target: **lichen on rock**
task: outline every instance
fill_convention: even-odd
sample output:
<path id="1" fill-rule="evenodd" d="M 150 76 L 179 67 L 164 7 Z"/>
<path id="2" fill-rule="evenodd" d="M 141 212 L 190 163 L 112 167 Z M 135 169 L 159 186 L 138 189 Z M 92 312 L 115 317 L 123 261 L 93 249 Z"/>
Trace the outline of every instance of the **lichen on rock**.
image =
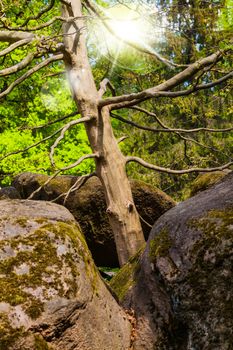
<path id="1" fill-rule="evenodd" d="M 105 346 L 106 350 L 116 349 L 123 350 L 130 344 L 130 325 L 124 313 L 120 308 L 102 281 L 95 266 L 84 238 L 76 222 L 67 209 L 56 204 L 45 202 L 10 200 L 2 200 L 0 206 L 0 350 L 39 350 L 72 348 L 79 350 L 97 350 Z"/>

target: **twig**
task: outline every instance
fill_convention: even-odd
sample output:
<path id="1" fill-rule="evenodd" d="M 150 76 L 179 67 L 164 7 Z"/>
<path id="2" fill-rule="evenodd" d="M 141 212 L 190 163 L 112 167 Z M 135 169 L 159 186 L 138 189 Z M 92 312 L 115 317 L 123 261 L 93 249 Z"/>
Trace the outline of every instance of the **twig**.
<path id="1" fill-rule="evenodd" d="M 41 125 L 34 127 L 25 127 L 27 126 L 19 128 L 19 130 L 36 130 L 44 128 L 54 124 L 62 121 L 71 117 L 75 116 L 80 113 L 77 111 L 74 112 L 67 115 L 57 119 Z"/>
<path id="2" fill-rule="evenodd" d="M 45 183 L 38 188 L 32 193 L 31 194 L 27 199 L 28 200 L 32 199 L 36 193 L 40 192 L 42 188 L 52 181 L 58 174 L 64 171 L 69 170 L 77 166 L 83 162 L 84 160 L 92 158 L 98 157 L 98 154 L 91 154 L 83 156 L 80 158 L 74 163 L 70 165 L 57 170 L 56 171 Z"/>
<path id="3" fill-rule="evenodd" d="M 62 128 L 60 136 L 57 138 L 53 144 L 50 149 L 50 153 L 49 155 L 50 161 L 53 167 L 54 165 L 55 167 L 55 163 L 53 157 L 55 149 L 60 142 L 64 137 L 65 136 L 65 132 L 71 127 L 78 124 L 87 122 L 91 120 L 93 118 L 89 117 L 85 117 L 83 118 L 79 118 L 81 119 L 71 121 L 68 123 Z"/>

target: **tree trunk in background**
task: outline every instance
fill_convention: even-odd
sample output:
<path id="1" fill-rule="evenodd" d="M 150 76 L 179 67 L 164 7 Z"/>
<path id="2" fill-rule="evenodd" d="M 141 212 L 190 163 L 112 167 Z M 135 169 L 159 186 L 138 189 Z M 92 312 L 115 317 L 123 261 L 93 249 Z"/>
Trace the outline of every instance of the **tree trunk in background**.
<path id="1" fill-rule="evenodd" d="M 107 211 L 114 236 L 120 265 L 125 264 L 131 256 L 135 254 L 144 242 L 144 238 L 138 214 L 133 201 L 131 189 L 125 170 L 125 159 L 120 150 L 113 134 L 109 113 L 109 109 L 106 107 L 98 111 L 98 94 L 87 55 L 85 36 L 85 23 L 81 18 L 72 23 L 66 23 L 64 26 L 65 62 L 74 99 L 82 116 L 94 118 L 85 124 L 92 151 L 98 155 L 96 159 L 96 169 L 97 175 L 101 181 L 104 189 L 107 206 Z M 75 0 L 70 0 L 70 6 L 63 4 L 63 17 L 78 17 L 82 16 L 81 1 Z"/>

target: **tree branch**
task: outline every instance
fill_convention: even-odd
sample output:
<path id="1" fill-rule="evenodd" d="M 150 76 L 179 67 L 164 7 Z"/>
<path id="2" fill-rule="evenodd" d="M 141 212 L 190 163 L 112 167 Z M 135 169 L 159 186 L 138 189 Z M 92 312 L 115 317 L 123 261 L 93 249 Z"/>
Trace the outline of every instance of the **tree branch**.
<path id="1" fill-rule="evenodd" d="M 44 124 L 33 127 L 25 127 L 27 126 L 19 128 L 19 130 L 36 130 L 44 128 L 54 124 L 62 121 L 71 117 L 75 116 L 80 113 L 77 111 L 74 112 L 60 118 L 54 120 Z"/>
<path id="2" fill-rule="evenodd" d="M 15 31 L 11 31 L 7 30 L 8 31 L 1 31 L 0 29 L 0 42 L 5 42 L 14 43 L 18 41 L 27 40 L 28 40 L 28 42 L 32 41 L 34 38 L 35 37 L 34 34 L 26 32 Z"/>
<path id="3" fill-rule="evenodd" d="M 170 174 L 184 174 L 198 172 L 211 172 L 219 170 L 223 170 L 229 168 L 233 165 L 233 161 L 230 162 L 222 166 L 211 168 L 192 168 L 180 170 L 176 170 L 162 167 L 149 163 L 138 157 L 131 156 L 127 156 L 129 157 L 126 157 L 126 163 L 133 162 L 135 162 L 141 165 L 146 168 L 158 171 L 159 172 Z"/>
<path id="4" fill-rule="evenodd" d="M 214 82 L 208 84 L 198 85 L 187 90 L 175 92 L 167 91 L 179 85 L 192 77 L 201 70 L 205 67 L 217 62 L 221 59 L 223 55 L 223 51 L 217 51 L 217 52 L 209 56 L 199 60 L 192 64 L 187 68 L 173 77 L 162 83 L 156 86 L 142 91 L 138 93 L 136 93 L 103 99 L 99 101 L 99 108 L 108 105 L 112 105 L 111 109 L 117 109 L 127 107 L 138 103 L 154 97 L 159 97 L 163 96 L 170 97 L 175 97 L 187 95 L 195 91 L 212 87 L 223 82 L 232 77 L 233 71 L 232 71 L 225 76 L 219 79 Z"/>
<path id="5" fill-rule="evenodd" d="M 55 0 L 51 0 L 51 2 L 47 5 L 49 6 L 47 6 L 37 13 L 37 15 L 28 17 L 29 18 L 26 18 L 22 25 L 19 27 L 12 28 L 12 30 L 20 30 L 26 26 L 31 20 L 38 20 L 41 16 L 50 11 L 53 7 L 55 3 Z M 11 29 L 9 28 L 7 27 L 7 29 Z"/>
<path id="6" fill-rule="evenodd" d="M 35 55 L 36 54 L 30 53 L 23 59 L 23 60 L 15 65 L 11 66 L 11 67 L 0 70 L 0 76 L 5 76 L 13 74 L 23 69 L 27 66 L 28 66 L 30 62 L 34 59 Z"/>
<path id="7" fill-rule="evenodd" d="M 34 39 L 32 38 L 25 38 L 27 39 L 20 40 L 13 44 L 12 44 L 7 48 L 1 51 L 0 52 L 0 57 L 4 56 L 8 54 L 17 48 L 25 45 L 29 43 Z M 0 32 L 1 34 L 1 30 Z M 1 39 L 0 41 L 1 43 Z"/>
<path id="8" fill-rule="evenodd" d="M 11 92 L 14 88 L 25 80 L 30 76 L 39 70 L 45 67 L 51 63 L 62 59 L 63 58 L 63 54 L 57 54 L 59 55 L 55 55 L 43 61 L 36 66 L 29 70 L 24 74 L 13 82 L 12 83 L 7 89 L 0 93 L 0 98 L 2 98 L 4 97 Z"/>
<path id="9" fill-rule="evenodd" d="M 91 120 L 93 118 L 89 117 L 85 117 L 77 120 L 74 120 L 68 123 L 62 128 L 60 136 L 57 138 L 53 144 L 50 149 L 50 153 L 49 155 L 50 161 L 52 166 L 55 167 L 55 163 L 53 157 L 55 149 L 63 138 L 64 138 L 65 134 L 66 131 L 71 127 L 78 124 L 87 122 Z"/>
<path id="10" fill-rule="evenodd" d="M 109 79 L 105 78 L 100 84 L 100 88 L 98 92 L 98 94 L 100 98 L 104 95 L 107 90 L 107 87 L 109 87 L 110 91 L 111 91 L 113 96 L 116 96 L 116 92 L 114 87 L 110 81 Z"/>
<path id="11" fill-rule="evenodd" d="M 224 129 L 214 129 L 206 128 L 186 129 L 181 129 L 171 128 L 162 124 L 163 125 L 163 129 L 153 128 L 151 127 L 138 124 L 130 120 L 124 118 L 118 115 L 111 112 L 111 117 L 112 117 L 123 122 L 124 123 L 134 126 L 139 129 L 148 131 L 157 132 L 163 132 L 168 133 L 173 132 L 178 133 L 176 132 L 189 133 L 193 133 L 202 131 L 213 132 L 225 132 L 232 131 L 233 127 Z M 155 113 L 151 113 L 147 111 L 142 108 L 138 108 L 138 110 L 144 110 L 144 114 L 145 112 L 146 114 L 154 117 L 155 116 L 157 117 Z M 134 108 L 132 109 L 137 109 L 135 108 Z"/>
<path id="12" fill-rule="evenodd" d="M 76 182 L 75 182 L 73 186 L 72 185 L 68 192 L 64 194 L 65 197 L 63 202 L 64 206 L 66 202 L 67 201 L 69 196 L 72 192 L 77 191 L 85 184 L 87 180 L 94 176 L 97 176 L 95 171 L 93 173 L 86 175 L 84 175 L 78 178 Z"/>

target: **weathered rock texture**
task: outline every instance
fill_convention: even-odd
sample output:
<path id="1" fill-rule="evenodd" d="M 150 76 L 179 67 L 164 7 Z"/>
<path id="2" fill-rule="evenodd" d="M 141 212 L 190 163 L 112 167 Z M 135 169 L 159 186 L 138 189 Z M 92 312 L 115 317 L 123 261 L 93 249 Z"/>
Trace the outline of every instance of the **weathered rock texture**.
<path id="1" fill-rule="evenodd" d="M 111 283 L 114 290 L 126 308 L 134 308 L 137 321 L 134 345 L 134 350 L 191 350 L 195 349 L 218 350 L 233 350 L 233 206 L 233 173 L 226 175 L 222 181 L 209 189 L 178 205 L 159 218 L 152 229 L 145 251 L 141 258 L 133 259 Z M 118 287 L 121 282 L 122 288 Z"/>
<path id="2" fill-rule="evenodd" d="M 46 202 L 11 200 L 1 200 L 0 205 L 0 350 L 44 350 L 48 349 L 63 350 L 127 350 L 130 346 L 130 325 L 125 314 L 113 298 L 99 276 L 82 235 L 72 215 L 64 207 Z"/>
<path id="3" fill-rule="evenodd" d="M 113 235 L 106 212 L 106 207 L 103 189 L 98 178 L 94 177 L 86 182 L 79 190 L 70 194 L 64 205 L 68 208 L 78 222 L 85 236 L 88 246 L 91 251 L 96 264 L 99 266 L 118 266 L 118 260 Z M 152 226 L 156 219 L 169 209 L 173 207 L 175 203 L 172 199 L 163 192 L 139 181 L 132 181 L 131 183 L 134 200 L 140 216 L 148 223 Z M 69 189 L 76 181 L 78 177 L 70 176 L 59 176 L 43 187 L 41 191 L 35 194 L 34 199 L 43 200 L 53 200 L 63 193 L 66 193 Z M 13 183 L 20 193 L 22 198 L 26 198 L 34 191 L 48 180 L 48 176 L 30 173 L 24 173 L 16 177 Z M 147 240 L 151 228 L 142 220 L 143 231 Z M 58 204 L 63 204 L 64 197 L 57 200 Z"/>

